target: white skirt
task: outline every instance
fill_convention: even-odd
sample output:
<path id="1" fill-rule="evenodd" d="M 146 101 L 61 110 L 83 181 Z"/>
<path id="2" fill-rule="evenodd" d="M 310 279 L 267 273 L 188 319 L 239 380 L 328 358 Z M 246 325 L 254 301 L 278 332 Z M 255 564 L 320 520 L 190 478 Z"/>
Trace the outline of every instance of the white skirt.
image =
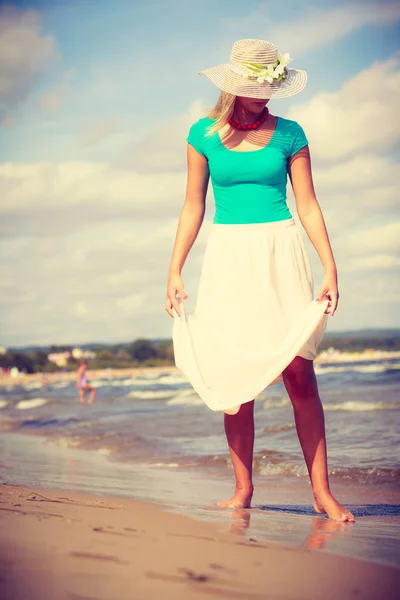
<path id="1" fill-rule="evenodd" d="M 227 225 L 213 223 L 206 247 L 195 310 L 187 318 L 183 303 L 180 299 L 180 317 L 174 310 L 173 340 L 176 366 L 184 373 L 198 394 L 210 409 L 236 415 L 242 404 L 255 398 L 268 386 L 281 380 L 283 371 L 297 355 L 312 361 L 325 331 L 328 316 L 324 314 L 328 301 L 318 302 L 313 299 L 313 283 L 311 269 L 300 233 L 293 219 L 270 223 Z"/>

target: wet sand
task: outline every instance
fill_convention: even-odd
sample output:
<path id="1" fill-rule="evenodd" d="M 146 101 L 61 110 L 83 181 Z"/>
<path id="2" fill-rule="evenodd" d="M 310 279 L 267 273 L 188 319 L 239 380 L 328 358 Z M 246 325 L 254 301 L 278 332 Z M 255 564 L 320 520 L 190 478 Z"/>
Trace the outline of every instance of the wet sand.
<path id="1" fill-rule="evenodd" d="M 3 484 L 0 488 L 0 595 L 5 600 L 45 600 L 96 600 L 173 598 L 179 600 L 224 598 L 249 600 L 256 599 L 360 599 L 395 598 L 400 584 L 400 572 L 390 567 L 350 558 L 252 541 L 217 524 L 204 522 L 168 512 L 155 504 L 123 499 L 14 486 Z"/>

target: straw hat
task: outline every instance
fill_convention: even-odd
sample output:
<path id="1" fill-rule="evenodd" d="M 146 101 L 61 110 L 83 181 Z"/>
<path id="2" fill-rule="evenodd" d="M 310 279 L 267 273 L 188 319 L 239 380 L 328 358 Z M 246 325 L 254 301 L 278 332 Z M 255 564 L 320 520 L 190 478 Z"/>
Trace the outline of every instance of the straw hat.
<path id="1" fill-rule="evenodd" d="M 235 42 L 231 51 L 229 64 L 225 64 L 203 70 L 198 73 L 204 75 L 221 90 L 239 96 L 264 99 L 289 97 L 298 93 L 303 90 L 307 82 L 307 74 L 304 70 L 288 69 L 287 65 L 291 60 L 289 54 L 280 55 L 275 45 L 267 41 L 255 39 L 242 39 Z"/>

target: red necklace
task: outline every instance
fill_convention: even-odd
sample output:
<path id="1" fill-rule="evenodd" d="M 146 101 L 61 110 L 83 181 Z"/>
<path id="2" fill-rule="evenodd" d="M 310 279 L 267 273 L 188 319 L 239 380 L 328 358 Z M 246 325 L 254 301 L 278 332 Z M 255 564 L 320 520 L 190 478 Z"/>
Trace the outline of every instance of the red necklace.
<path id="1" fill-rule="evenodd" d="M 258 128 L 267 119 L 269 112 L 268 108 L 266 107 L 265 107 L 260 117 L 255 123 L 251 124 L 241 124 L 237 122 L 232 118 L 229 119 L 228 122 L 233 128 L 240 130 L 253 130 Z"/>

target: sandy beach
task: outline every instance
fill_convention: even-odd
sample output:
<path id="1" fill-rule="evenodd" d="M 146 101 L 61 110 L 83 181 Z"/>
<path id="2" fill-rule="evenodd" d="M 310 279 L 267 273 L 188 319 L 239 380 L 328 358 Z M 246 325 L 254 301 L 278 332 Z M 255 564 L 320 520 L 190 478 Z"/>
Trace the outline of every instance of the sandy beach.
<path id="1" fill-rule="evenodd" d="M 27 379 L 0 389 L 0 598 L 7 600 L 125 600 L 213 598 L 291 600 L 360 599 L 383 600 L 396 598 L 399 585 L 400 494 L 398 460 L 398 364 L 394 362 L 318 367 L 328 430 L 331 480 L 334 492 L 356 516 L 355 524 L 339 524 L 318 515 L 312 509 L 312 496 L 294 430 L 290 404 L 279 384 L 267 392 L 255 405 L 257 430 L 254 463 L 256 489 L 251 510 L 220 510 L 214 504 L 232 493 L 232 475 L 220 414 L 205 411 L 201 401 L 175 370 L 160 369 L 118 374 L 92 373 L 98 392 L 93 406 L 79 404 L 72 372 L 64 380 L 50 379 L 44 387 L 41 380 Z"/>
<path id="2" fill-rule="evenodd" d="M 96 600 L 172 598 L 179 600 L 222 598 L 319 600 L 324 599 L 395 599 L 400 581 L 400 573 L 393 568 L 349 558 L 251 541 L 220 526 L 167 512 L 158 505 L 130 500 L 13 486 L 2 484 L 0 491 L 1 496 L 0 591 L 3 600 L 21 600 L 28 597 L 32 600 Z"/>

